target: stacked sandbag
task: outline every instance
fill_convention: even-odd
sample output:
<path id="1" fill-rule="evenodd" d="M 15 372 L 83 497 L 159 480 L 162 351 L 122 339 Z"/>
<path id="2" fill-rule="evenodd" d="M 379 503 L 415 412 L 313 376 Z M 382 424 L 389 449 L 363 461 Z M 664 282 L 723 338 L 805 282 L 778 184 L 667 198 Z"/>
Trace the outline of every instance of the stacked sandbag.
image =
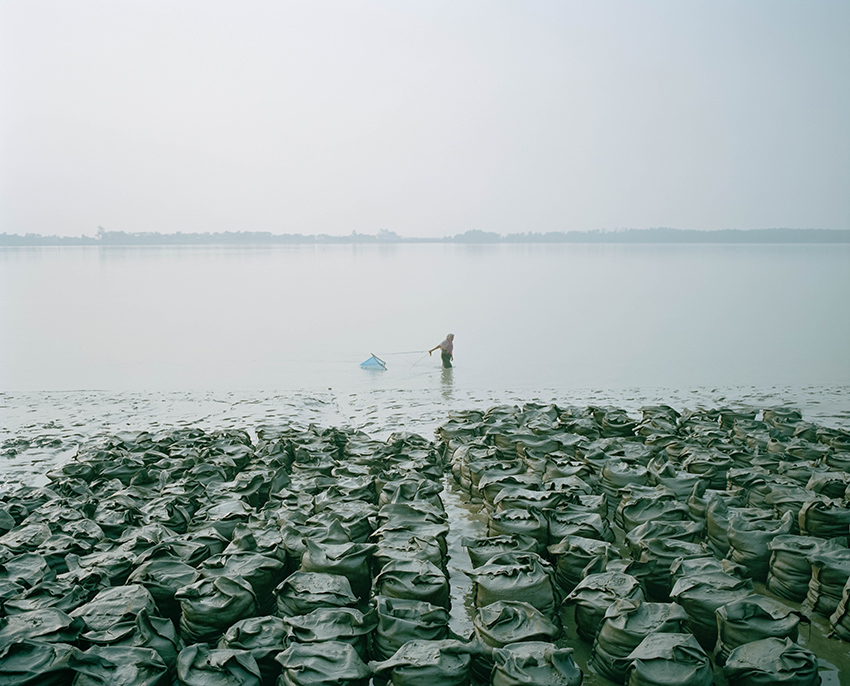
<path id="1" fill-rule="evenodd" d="M 844 548 L 837 548 L 827 549 L 822 547 L 808 556 L 812 566 L 812 576 L 809 586 L 804 607 L 816 613 L 828 617 L 836 611 L 842 599 L 843 590 L 850 576 L 850 549 Z"/>
<path id="2" fill-rule="evenodd" d="M 347 643 L 336 641 L 326 641 L 318 643 L 294 643 L 277 655 L 276 660 L 281 664 L 281 673 L 278 683 L 284 686 L 320 686 L 326 684 L 343 684 L 347 686 L 368 686 L 372 671 L 370 667 L 362 661 L 354 648 Z"/>
<path id="3" fill-rule="evenodd" d="M 448 638 L 449 612 L 444 608 L 425 601 L 394 598 L 379 595 L 375 599 L 375 612 L 377 623 L 373 636 L 372 655 L 377 661 L 390 659 L 406 642 L 414 640 L 440 641 Z"/>
<path id="4" fill-rule="evenodd" d="M 713 673 L 709 658 L 692 634 L 670 633 L 659 633 L 648 636 L 631 652 L 627 659 L 629 663 L 626 682 L 630 686 L 709 686 L 713 685 Z"/>
<path id="5" fill-rule="evenodd" d="M 661 633 L 685 633 L 688 616 L 682 607 L 675 603 L 661 603 L 643 602 L 639 600 L 616 600 L 606 611 L 602 622 L 593 644 L 592 663 L 596 670 L 605 677 L 617 683 L 624 683 L 629 662 L 628 657 L 637 646 L 648 636 Z"/>
<path id="6" fill-rule="evenodd" d="M 732 650 L 745 643 L 771 637 L 797 639 L 798 628 L 802 615 L 783 603 L 765 596 L 754 594 L 743 599 L 723 605 L 716 610 L 718 637 L 714 653 L 718 663 L 723 664 Z"/>
<path id="7" fill-rule="evenodd" d="M 810 651 L 802 647 L 789 638 L 780 638 L 772 637 L 745 643 L 732 651 L 724 667 L 723 672 L 730 686 L 772 686 L 776 684 L 786 684 L 796 686 L 816 686 L 821 683 L 816 656 Z"/>
<path id="8" fill-rule="evenodd" d="M 812 564 L 809 557 L 827 543 L 822 539 L 807 536 L 791 535 L 779 535 L 768 544 L 771 554 L 769 565 L 769 572 L 766 584 L 768 589 L 779 597 L 798 602 L 804 601 L 807 593 L 812 575 Z"/>
<path id="9" fill-rule="evenodd" d="M 523 686 L 531 683 L 537 686 L 581 686 L 583 675 L 573 659 L 571 648 L 558 648 L 551 642 L 527 641 L 509 644 L 502 648 L 498 648 L 493 651 L 494 666 L 491 682 L 492 686 Z"/>
<path id="10" fill-rule="evenodd" d="M 644 600 L 643 590 L 638 580 L 631 575 L 618 572 L 605 572 L 587 575 L 566 598 L 567 602 L 575 605 L 575 621 L 579 637 L 588 642 L 594 640 L 607 611 L 619 599 L 636 600 Z"/>
<path id="11" fill-rule="evenodd" d="M 377 677 L 388 681 L 394 686 L 468 686 L 470 681 L 471 654 L 477 650 L 470 644 L 455 640 L 431 641 L 413 640 L 406 643 L 388 660 L 373 662 L 369 665 Z"/>
<path id="12" fill-rule="evenodd" d="M 781 535 L 786 535 L 791 532 L 793 521 L 790 513 L 786 513 L 781 519 L 766 518 L 759 512 L 742 511 L 730 516 L 728 524 L 728 538 L 730 546 L 730 558 L 735 562 L 747 568 L 750 577 L 758 581 L 766 581 L 771 553 L 769 546 L 770 541 Z"/>

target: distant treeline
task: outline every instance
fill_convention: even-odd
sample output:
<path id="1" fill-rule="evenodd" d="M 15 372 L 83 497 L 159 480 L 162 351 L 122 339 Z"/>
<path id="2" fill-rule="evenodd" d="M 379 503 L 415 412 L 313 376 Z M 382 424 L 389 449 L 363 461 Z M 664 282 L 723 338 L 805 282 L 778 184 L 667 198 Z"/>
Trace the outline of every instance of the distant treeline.
<path id="1" fill-rule="evenodd" d="M 382 230 L 375 234 L 354 233 L 345 236 L 290 234 L 275 234 L 268 232 L 255 232 L 179 233 L 167 234 L 153 232 L 131 233 L 106 230 L 100 226 L 95 236 L 67 237 L 32 234 L 19 235 L 0 233 L 0 246 L 131 246 L 220 245 L 341 244 L 435 243 L 493 244 L 500 243 L 615 243 L 638 244 L 649 243 L 713 244 L 850 243 L 850 229 L 785 229 L 738 230 L 734 229 L 708 231 L 686 230 L 666 228 L 535 233 L 531 232 L 504 235 L 478 230 L 471 230 L 451 237 L 439 238 L 416 238 L 402 237 L 392 231 Z"/>

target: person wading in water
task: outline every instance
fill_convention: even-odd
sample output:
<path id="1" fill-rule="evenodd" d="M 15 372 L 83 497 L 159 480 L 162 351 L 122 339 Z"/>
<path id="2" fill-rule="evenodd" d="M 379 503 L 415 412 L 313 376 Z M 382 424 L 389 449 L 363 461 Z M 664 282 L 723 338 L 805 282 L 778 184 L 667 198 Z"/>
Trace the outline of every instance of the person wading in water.
<path id="1" fill-rule="evenodd" d="M 441 351 L 442 366 L 445 368 L 452 368 L 453 352 L 453 344 L 454 334 L 449 333 L 444 341 L 430 350 L 429 351 L 429 357 L 434 350 L 440 349 Z"/>

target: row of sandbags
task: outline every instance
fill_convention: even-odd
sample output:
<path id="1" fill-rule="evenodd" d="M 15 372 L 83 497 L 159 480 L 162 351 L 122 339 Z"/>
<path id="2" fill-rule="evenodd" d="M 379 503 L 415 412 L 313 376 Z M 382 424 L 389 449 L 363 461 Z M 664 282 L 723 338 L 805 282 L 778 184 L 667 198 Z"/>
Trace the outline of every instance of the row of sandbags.
<path id="1" fill-rule="evenodd" d="M 189 430 L 117 435 L 81 450 L 76 459 L 52 474 L 49 489 L 24 488 L 7 495 L 0 510 L 2 568 L 0 634 L 0 681 L 9 684 L 261 684 L 366 683 L 376 671 L 404 684 L 405 667 L 392 645 L 418 636 L 425 640 L 420 652 L 448 638 L 448 585 L 445 573 L 445 514 L 439 496 L 443 468 L 430 443 L 416 436 L 395 435 L 385 444 L 351 432 L 261 428 L 256 446 L 246 433 Z M 422 580 L 432 572 L 439 578 L 428 601 L 405 597 L 405 589 L 422 592 Z M 369 660 L 389 653 L 396 665 L 368 664 Z M 408 672 L 420 665 L 422 656 L 414 655 Z"/>
<path id="2" fill-rule="evenodd" d="M 801 615 L 776 599 L 753 593 L 753 580 L 765 581 L 771 569 L 771 542 L 800 538 L 800 528 L 810 535 L 815 521 L 812 511 L 830 513 L 818 519 L 819 553 L 806 558 L 810 568 L 829 570 L 811 575 L 814 612 L 829 609 L 825 599 L 843 588 L 848 578 L 828 560 L 846 554 L 848 528 L 846 493 L 846 434 L 805 424 L 795 412 L 767 411 L 758 422 L 754 412 L 716 411 L 682 415 L 667 407 L 645 408 L 640 423 L 614 408 L 496 407 L 487 412 L 458 414 L 438 431 L 456 482 L 483 503 L 490 515 L 490 540 L 468 541 L 470 556 L 497 548 L 536 557 L 541 568 L 549 563 L 554 587 L 574 605 L 578 636 L 593 642 L 595 669 L 619 683 L 656 683 L 639 675 L 649 653 L 665 663 L 662 673 L 678 670 L 666 664 L 673 655 L 686 656 L 677 679 L 692 673 L 693 681 L 661 681 L 657 683 L 712 683 L 707 650 L 729 671 L 736 683 L 769 683 L 785 660 L 798 666 L 789 683 L 813 683 L 817 676 L 816 657 L 794 643 Z M 744 651 L 750 658 L 757 647 L 767 672 L 739 674 L 736 650 L 757 640 L 768 641 Z M 798 489 L 807 493 L 794 504 Z M 645 639 L 658 636 L 638 651 Z"/>

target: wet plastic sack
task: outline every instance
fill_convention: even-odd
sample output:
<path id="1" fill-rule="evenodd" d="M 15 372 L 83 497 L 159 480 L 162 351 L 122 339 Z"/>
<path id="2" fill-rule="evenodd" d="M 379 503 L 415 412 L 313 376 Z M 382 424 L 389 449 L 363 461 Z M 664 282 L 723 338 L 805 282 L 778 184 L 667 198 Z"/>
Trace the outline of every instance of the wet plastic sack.
<path id="1" fill-rule="evenodd" d="M 144 586 L 137 584 L 131 584 L 103 589 L 88 603 L 82 605 L 69 613 L 73 617 L 79 617 L 84 621 L 88 630 L 94 632 L 101 632 L 109 629 L 115 625 L 124 622 L 133 622 L 141 610 L 145 610 L 150 614 L 156 614 L 156 606 L 153 598 Z"/>
<path id="2" fill-rule="evenodd" d="M 181 686 L 262 686 L 260 669 L 250 651 L 227 649 L 211 649 L 202 643 L 185 647 L 179 654 L 177 665 L 177 683 Z"/>
<path id="3" fill-rule="evenodd" d="M 647 637 L 641 643 L 628 657 L 630 663 L 627 673 L 627 686 L 712 686 L 714 682 L 712 668 L 708 657 L 692 634 L 659 633 Z"/>
<path id="4" fill-rule="evenodd" d="M 217 644 L 217 648 L 250 651 L 256 661 L 261 673 L 263 684 L 273 684 L 280 672 L 280 665 L 274 658 L 287 647 L 288 628 L 282 618 L 270 616 L 248 618 L 237 622 L 229 627 Z"/>
<path id="5" fill-rule="evenodd" d="M 745 643 L 771 637 L 796 640 L 802 615 L 786 605 L 771 598 L 755 594 L 746 598 L 726 604 L 716 610 L 718 637 L 714 655 L 720 665 L 726 660 L 732 650 Z"/>
<path id="6" fill-rule="evenodd" d="M 484 644 L 492 648 L 503 647 L 512 643 L 532 641 L 552 642 L 558 638 L 560 630 L 557 624 L 535 607 L 526 602 L 515 600 L 506 600 L 479 607 L 473 619 L 476 637 Z"/>
<path id="7" fill-rule="evenodd" d="M 368 660 L 368 637 L 377 625 L 377 617 L 373 611 L 365 615 L 355 608 L 319 608 L 308 614 L 289 617 L 284 620 L 288 628 L 288 639 L 300 643 L 319 643 L 332 640 L 348 643 L 354 647 L 361 659 Z"/>
<path id="8" fill-rule="evenodd" d="M 461 541 L 462 546 L 466 548 L 473 568 L 480 567 L 496 555 L 507 552 L 536 552 L 538 548 L 538 541 L 530 537 L 518 535 L 503 535 L 478 538 L 464 537 Z"/>
<path id="9" fill-rule="evenodd" d="M 367 686 L 372 672 L 370 668 L 362 661 L 353 647 L 346 643 L 335 641 L 327 641 L 322 643 L 304 644 L 294 643 L 276 657 L 282 668 L 277 686 Z"/>
<path id="10" fill-rule="evenodd" d="M 812 553 L 809 557 L 812 567 L 812 575 L 804 606 L 819 614 L 829 617 L 836 610 L 841 599 L 844 587 L 850 577 L 850 549 L 844 548 L 833 548 L 827 549 L 823 547 L 816 552 Z"/>
<path id="11" fill-rule="evenodd" d="M 138 566 L 129 576 L 127 580 L 129 584 L 139 584 L 145 587 L 151 594 L 161 615 L 165 617 L 176 618 L 180 613 L 180 603 L 174 596 L 178 589 L 196 582 L 200 578 L 197 570 L 180 559 L 175 557 L 163 557 L 153 559 Z"/>
<path id="12" fill-rule="evenodd" d="M 581 686 L 583 675 L 573 659 L 571 648 L 557 648 L 552 642 L 529 642 L 513 643 L 493 651 L 494 666 L 491 682 L 492 686 L 525 686 L 529 684 L 536 686 Z"/>
<path id="13" fill-rule="evenodd" d="M 512 535 L 519 535 L 532 538 L 538 542 L 539 550 L 544 548 L 548 540 L 548 522 L 544 514 L 534 509 L 530 510 L 516 508 L 492 513 L 489 518 L 489 536 Z"/>
<path id="14" fill-rule="evenodd" d="M 557 510 L 553 510 L 546 513 L 549 526 L 548 544 L 552 545 L 558 543 L 568 536 L 576 536 L 614 543 L 615 536 L 607 521 L 598 514 Z"/>
<path id="15" fill-rule="evenodd" d="M 616 601 L 607 609 L 593 645 L 592 662 L 597 671 L 607 678 L 618 683 L 624 683 L 629 664 L 628 657 L 647 636 L 660 633 L 685 633 L 688 617 L 684 609 L 676 603 L 655 603 L 624 599 Z"/>
<path id="16" fill-rule="evenodd" d="M 398 598 L 423 601 L 446 608 L 450 608 L 450 590 L 448 580 L 444 572 L 430 562 L 416 559 L 401 559 L 386 563 L 375 579 L 374 584 L 375 594 L 394 598 Z"/>
<path id="17" fill-rule="evenodd" d="M 414 640 L 405 644 L 388 660 L 370 663 L 375 675 L 389 680 L 393 686 L 468 686 L 470 681 L 471 652 L 475 652 L 474 646 L 455 640 L 433 641 Z"/>
<path id="18" fill-rule="evenodd" d="M 74 643 L 85 628 L 85 624 L 82 618 L 70 616 L 62 611 L 52 608 L 46 608 L 8 616 L 0 618 L 0 648 L 4 648 L 10 645 L 26 641 L 36 641 L 48 643 Z"/>
<path id="19" fill-rule="evenodd" d="M 818 673 L 818 661 L 813 653 L 787 638 L 766 638 L 741 645 L 732 651 L 723 669 L 724 674 L 730 686 L 772 686 L 779 684 L 790 686 L 817 686 L 822 682 Z"/>
<path id="20" fill-rule="evenodd" d="M 95 646 L 84 652 L 77 655 L 74 661 L 74 669 L 76 676 L 73 682 L 74 686 L 166 686 L 168 669 L 158 653 L 152 649 L 139 647 L 110 646 L 106 647 Z"/>
<path id="21" fill-rule="evenodd" d="M 835 500 L 817 499 L 804 503 L 799 511 L 798 522 L 801 534 L 805 536 L 813 536 L 828 539 L 850 536 L 850 508 Z"/>
<path id="22" fill-rule="evenodd" d="M 339 575 L 313 572 L 294 572 L 275 588 L 277 612 L 280 617 L 288 617 L 308 613 L 320 607 L 353 607 L 357 602 L 357 598 L 351 590 L 351 586 L 347 578 Z"/>
<path id="23" fill-rule="evenodd" d="M 330 544 L 319 544 L 307 539 L 305 541 L 306 549 L 301 559 L 301 571 L 337 574 L 345 577 L 349 580 L 353 593 L 362 600 L 368 599 L 371 588 L 371 582 L 370 559 L 376 548 L 374 544 L 346 543 L 338 545 Z"/>
<path id="24" fill-rule="evenodd" d="M 750 514 L 742 512 L 730 516 L 727 530 L 730 547 L 730 557 L 733 561 L 746 567 L 753 580 L 762 581 L 766 580 L 769 567 L 770 555 L 769 542 L 778 536 L 790 534 L 793 524 L 793 519 L 790 512 L 786 513 L 780 520 L 762 518 L 759 513 Z"/>
<path id="25" fill-rule="evenodd" d="M 482 607 L 500 600 L 510 600 L 521 598 L 548 616 L 553 617 L 556 613 L 556 600 L 551 567 L 539 556 L 533 553 L 503 553 L 492 558 L 485 564 L 467 573 L 476 583 L 475 591 L 476 605 Z"/>
<path id="26" fill-rule="evenodd" d="M 812 574 L 812 566 L 808 556 L 818 551 L 825 542 L 818 538 L 793 535 L 779 535 L 767 544 L 771 552 L 771 557 L 769 563 L 769 571 L 766 584 L 769 590 L 780 597 L 793 601 L 800 602 L 805 599 Z"/>
<path id="27" fill-rule="evenodd" d="M 181 603 L 180 632 L 186 644 L 217 642 L 229 626 L 240 620 L 257 614 L 257 602 L 250 584 L 239 577 L 220 577 L 206 577 L 177 591 L 175 597 Z"/>
<path id="28" fill-rule="evenodd" d="M 647 595 L 650 599 L 660 602 L 666 602 L 669 598 L 669 594 L 672 587 L 671 566 L 678 560 L 688 560 L 712 556 L 703 544 L 672 539 L 650 538 L 641 541 L 639 545 L 640 555 L 629 568 L 630 572 L 642 582 Z"/>
<path id="29" fill-rule="evenodd" d="M 597 573 L 604 570 L 609 560 L 617 557 L 615 549 L 609 542 L 575 536 L 568 536 L 561 541 L 548 547 L 548 552 L 554 560 L 554 579 L 560 589 L 563 593 L 568 593 L 574 589 L 583 578 L 592 573 Z"/>
<path id="30" fill-rule="evenodd" d="M 567 597 L 566 602 L 575 604 L 575 619 L 579 637 L 590 643 L 594 640 L 607 611 L 618 599 L 644 600 L 643 591 L 638 580 L 633 576 L 619 572 L 605 572 L 587 575 Z"/>
<path id="31" fill-rule="evenodd" d="M 388 659 L 404 644 L 412 640 L 443 640 L 448 638 L 449 613 L 446 609 L 423 601 L 376 596 L 375 600 L 377 623 L 373 638 L 373 648 L 374 656 L 383 660 Z"/>
<path id="32" fill-rule="evenodd" d="M 0 648 L 0 683 L 10 686 L 68 686 L 73 678 L 73 666 L 81 651 L 65 643 L 49 643 L 37 641 L 23 641 Z"/>
<path id="33" fill-rule="evenodd" d="M 741 579 L 728 574 L 717 572 L 711 572 L 680 577 L 675 583 L 670 594 L 671 598 L 685 609 L 689 617 L 689 628 L 706 650 L 713 650 L 717 640 L 717 625 L 715 612 L 719 607 L 735 601 L 744 599 L 754 593 L 751 579 Z"/>

